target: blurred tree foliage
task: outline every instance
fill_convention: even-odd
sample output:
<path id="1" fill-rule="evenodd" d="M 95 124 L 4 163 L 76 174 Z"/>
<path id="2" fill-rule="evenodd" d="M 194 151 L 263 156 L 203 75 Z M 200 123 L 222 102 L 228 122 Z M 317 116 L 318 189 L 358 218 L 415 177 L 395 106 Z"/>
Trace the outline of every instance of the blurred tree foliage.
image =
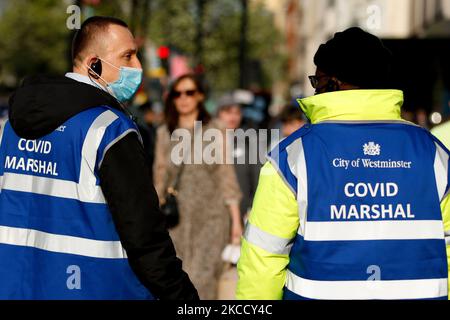
<path id="1" fill-rule="evenodd" d="M 42 73 L 60 73 L 66 71 L 69 63 L 66 59 L 69 31 L 66 27 L 66 10 L 67 6 L 62 0 L 43 0 L 37 1 L 19 0 L 9 1 L 9 2 L 0 20 L 0 67 L 3 72 L 14 75 L 18 81 L 25 76 L 29 74 Z"/>
<path id="2" fill-rule="evenodd" d="M 48 0 L 31 1 L 27 0 L 10 0 L 0 20 L 0 71 L 15 75 L 18 80 L 29 74 L 42 73 L 64 73 L 69 67 L 68 50 L 72 33 L 66 28 L 67 6 L 76 1 Z M 155 45 L 168 45 L 191 58 L 192 63 L 196 62 L 198 9 L 196 0 L 103 0 L 100 4 L 92 8 L 88 7 L 83 12 L 88 15 L 94 14 L 115 16 L 125 20 L 136 29 L 138 34 L 145 34 Z M 222 91 L 236 88 L 239 82 L 239 48 L 241 17 L 242 9 L 239 0 L 206 0 L 202 26 L 203 32 L 203 48 L 202 61 L 208 81 L 215 90 Z M 267 88 L 277 79 L 284 68 L 285 59 L 277 48 L 283 39 L 281 35 L 275 27 L 272 14 L 258 1 L 251 1 L 248 14 L 249 22 L 247 53 L 248 61 L 257 61 L 261 67 L 261 79 L 258 79 L 259 84 Z M 141 25 L 146 25 L 147 29 L 142 32 Z"/>
<path id="3" fill-rule="evenodd" d="M 203 50 L 202 61 L 205 68 L 207 77 L 213 88 L 220 91 L 224 91 L 236 88 L 239 82 L 239 52 L 240 32 L 242 8 L 239 0 L 206 0 L 203 22 Z M 152 0 L 149 36 L 152 41 L 159 45 L 169 45 L 194 58 L 196 47 L 196 25 L 198 17 L 198 12 L 195 0 Z M 249 23 L 247 53 L 248 61 L 258 61 L 262 68 L 262 78 L 258 81 L 261 86 L 268 88 L 272 85 L 273 81 L 279 78 L 286 60 L 278 48 L 283 39 L 281 33 L 275 28 L 272 14 L 259 2 L 254 2 L 249 7 Z"/>

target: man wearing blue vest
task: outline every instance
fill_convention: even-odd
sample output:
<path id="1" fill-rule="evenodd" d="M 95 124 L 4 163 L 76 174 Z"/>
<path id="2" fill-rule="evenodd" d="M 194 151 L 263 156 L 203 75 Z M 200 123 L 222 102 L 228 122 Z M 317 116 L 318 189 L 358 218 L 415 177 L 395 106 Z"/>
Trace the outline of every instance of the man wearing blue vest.
<path id="1" fill-rule="evenodd" d="M 442 143 L 425 130 L 401 119 L 400 112 L 403 101 L 403 92 L 395 90 L 387 90 L 392 56 L 378 38 L 358 28 L 352 28 L 336 35 L 333 39 L 320 47 L 315 57 L 316 75 L 309 77 L 317 95 L 299 101 L 300 107 L 312 122 L 283 141 L 269 156 L 269 161 L 262 170 L 258 189 L 243 241 L 242 252 L 238 267 L 240 276 L 237 295 L 239 299 L 334 300 L 375 300 L 448 299 L 448 269 L 446 241 L 450 235 L 449 152 Z"/>
<path id="2" fill-rule="evenodd" d="M 124 103 L 133 97 L 142 81 L 142 68 L 137 56 L 137 47 L 133 36 L 124 21 L 105 17 L 94 17 L 85 21 L 73 40 L 73 72 L 63 77 L 47 77 L 39 76 L 28 78 L 10 99 L 9 120 L 0 132 L 0 299 L 145 299 L 196 300 L 199 296 L 177 257 L 159 206 L 136 126 L 123 107 Z"/>

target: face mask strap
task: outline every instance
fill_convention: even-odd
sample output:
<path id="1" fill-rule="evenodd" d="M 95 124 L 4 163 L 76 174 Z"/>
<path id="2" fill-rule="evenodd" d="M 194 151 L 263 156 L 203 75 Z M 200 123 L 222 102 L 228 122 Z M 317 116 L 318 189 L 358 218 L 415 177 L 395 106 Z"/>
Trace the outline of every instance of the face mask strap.
<path id="1" fill-rule="evenodd" d="M 120 68 L 109 62 L 98 56 L 97 55 L 97 59 L 98 59 L 103 62 L 107 64 L 120 71 L 120 70 L 124 68 L 125 67 L 122 67 Z M 113 95 L 109 89 L 109 83 L 99 75 L 96 73 L 99 78 L 105 82 L 106 86 L 105 88 L 107 89 L 109 93 Z M 96 72 L 91 69 L 92 68 L 88 68 L 90 69 L 94 72 Z"/>
<path id="2" fill-rule="evenodd" d="M 105 86 L 102 85 L 91 79 L 91 80 L 96 86 L 100 87 L 100 86 L 112 96 L 115 97 L 118 102 L 122 105 L 121 99 L 123 94 L 122 89 L 124 88 L 119 88 L 119 93 L 112 87 L 121 82 L 123 86 L 124 76 L 125 78 L 124 72 L 127 68 L 128 67 L 124 67 L 118 68 L 118 67 L 103 59 L 97 56 L 97 59 L 119 70 L 119 79 L 112 83 L 109 83 L 95 71 L 89 66 L 85 66 L 92 72 L 100 79 L 105 83 Z M 142 69 L 130 68 L 127 69 L 132 69 L 139 70 L 141 74 L 139 75 L 142 76 Z M 119 96 L 119 97 L 114 93 L 116 92 Z M 134 95 L 136 92 L 135 90 Z M 134 87 L 133 90 L 135 89 Z"/>
<path id="3" fill-rule="evenodd" d="M 105 60 L 99 57 L 98 58 L 99 60 L 106 63 L 107 64 L 117 69 L 118 70 L 120 70 L 120 68 Z"/>

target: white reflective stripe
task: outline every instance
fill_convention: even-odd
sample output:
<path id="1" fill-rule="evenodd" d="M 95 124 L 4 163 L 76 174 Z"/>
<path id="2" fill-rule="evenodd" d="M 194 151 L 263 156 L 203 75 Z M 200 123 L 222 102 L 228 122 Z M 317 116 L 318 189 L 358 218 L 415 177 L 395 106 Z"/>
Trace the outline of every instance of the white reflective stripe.
<path id="1" fill-rule="evenodd" d="M 251 244 L 256 246 L 268 252 L 273 254 L 284 255 L 289 255 L 292 247 L 292 240 L 284 239 L 270 234 L 249 223 L 248 222 L 244 235 L 245 240 Z"/>
<path id="2" fill-rule="evenodd" d="M 444 196 L 446 192 L 446 189 L 448 185 L 448 169 L 449 156 L 445 150 L 440 146 L 436 142 L 436 153 L 434 167 L 437 189 L 438 187 L 439 200 L 442 201 L 444 200 Z"/>
<path id="3" fill-rule="evenodd" d="M 101 158 L 99 162 L 98 168 L 100 168 L 103 162 L 105 156 L 108 150 L 115 144 L 122 139 L 127 135 L 132 132 L 139 133 L 134 129 L 130 129 L 128 130 L 127 130 L 118 137 L 112 141 L 106 146 L 104 150 Z"/>
<path id="4" fill-rule="evenodd" d="M 444 227 L 442 221 L 375 221 L 353 222 L 349 221 L 347 222 L 308 222 L 305 238 L 306 241 L 342 241 L 387 240 L 444 239 Z"/>
<path id="5" fill-rule="evenodd" d="M 96 185 L 95 166 L 97 155 L 97 151 L 105 133 L 107 127 L 119 117 L 109 110 L 99 115 L 92 124 L 88 131 L 83 144 L 80 171 L 80 176 L 79 183 L 71 181 L 28 175 L 12 173 L 5 173 L 0 180 L 0 189 L 32 193 L 51 196 L 78 200 L 82 202 L 105 204 L 106 200 L 100 187 Z"/>
<path id="6" fill-rule="evenodd" d="M 306 162 L 302 139 L 299 139 L 287 148 L 288 156 L 288 162 L 292 172 L 297 178 L 298 182 L 297 189 L 297 197 L 299 213 L 300 223 L 299 233 L 303 236 L 305 233 L 308 205 L 308 182 Z"/>
<path id="7" fill-rule="evenodd" d="M 311 299 L 322 300 L 400 300 L 423 299 L 429 299 L 446 297 L 448 294 L 448 288 L 447 279 L 404 280 L 396 281 L 314 281 L 300 278 L 288 270 L 286 288 L 292 292 L 300 296 Z"/>
<path id="8" fill-rule="evenodd" d="M 103 199 L 102 202 L 105 202 L 103 194 L 100 187 L 96 185 L 96 178 L 94 174 L 98 148 L 103 138 L 107 127 L 119 117 L 113 112 L 109 110 L 99 115 L 92 124 L 87 133 L 83 144 L 80 171 L 80 177 L 79 182 L 80 186 L 79 190 L 79 194 L 81 201 L 88 202 L 93 202 L 94 199 Z"/>
<path id="9" fill-rule="evenodd" d="M 83 147 L 81 154 L 80 179 L 79 183 L 82 187 L 80 190 L 80 196 L 83 200 L 81 201 L 89 202 L 93 199 L 99 198 L 103 198 L 103 194 L 101 188 L 96 185 L 97 180 L 94 174 L 95 168 L 95 164 L 97 157 L 97 152 L 106 130 L 109 125 L 119 118 L 114 112 L 108 110 L 99 115 L 92 124 L 88 131 L 84 140 Z"/>
<path id="10" fill-rule="evenodd" d="M 293 193 L 295 198 L 297 197 L 297 195 L 295 191 L 291 185 L 287 180 L 280 169 L 278 164 L 276 160 L 268 156 L 267 157 L 268 161 L 270 162 L 279 175 L 290 191 Z"/>
<path id="11" fill-rule="evenodd" d="M 421 128 L 420 126 L 405 120 L 369 120 L 371 121 L 357 120 L 352 121 L 350 120 L 329 120 L 331 121 L 326 120 L 328 121 L 322 121 L 318 123 L 323 124 L 401 124 Z"/>
<path id="12" fill-rule="evenodd" d="M 43 177 L 12 173 L 4 173 L 4 176 L 0 176 L 0 189 L 44 195 L 64 198 L 78 200 L 83 202 L 98 203 L 105 203 L 102 193 L 97 192 L 94 197 L 91 197 L 88 202 L 82 195 L 84 186 L 80 185 L 75 182 Z"/>
<path id="13" fill-rule="evenodd" d="M 61 253 L 77 255 L 97 258 L 110 259 L 127 259 L 126 253 L 119 241 L 101 241 L 75 237 L 62 235 L 52 234 L 35 230 L 0 226 L 0 243 L 4 244 L 31 247 L 47 251 Z"/>

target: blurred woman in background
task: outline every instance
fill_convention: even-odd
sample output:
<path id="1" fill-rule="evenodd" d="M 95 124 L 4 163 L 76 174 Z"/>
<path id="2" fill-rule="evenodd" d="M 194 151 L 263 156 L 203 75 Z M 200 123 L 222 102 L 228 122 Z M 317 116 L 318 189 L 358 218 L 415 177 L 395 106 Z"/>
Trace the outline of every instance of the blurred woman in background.
<path id="1" fill-rule="evenodd" d="M 243 221 L 246 221 L 247 216 L 251 209 L 253 200 L 258 182 L 261 166 L 258 160 L 255 164 L 252 156 L 258 153 L 258 147 L 260 146 L 259 135 L 257 137 L 257 141 L 256 145 L 252 145 L 251 139 L 247 140 L 242 135 L 246 134 L 248 127 L 242 126 L 243 118 L 243 111 L 241 106 L 232 94 L 227 94 L 218 100 L 217 119 L 222 122 L 225 127 L 235 133 L 231 138 L 229 142 L 232 146 L 232 154 L 234 162 L 234 166 L 238 181 L 243 197 L 240 205 L 240 209 Z M 242 134 L 236 134 L 237 129 L 242 129 Z M 239 143 L 239 141 L 245 141 L 245 144 Z"/>
<path id="2" fill-rule="evenodd" d="M 221 274 L 223 266 L 221 254 L 225 246 L 230 243 L 239 244 L 243 229 L 240 216 L 239 204 L 242 197 L 233 166 L 228 164 L 218 164 L 208 165 L 203 162 L 199 164 L 176 166 L 171 159 L 172 150 L 180 141 L 171 141 L 171 137 L 177 137 L 177 129 L 184 129 L 190 132 L 192 150 L 194 150 L 194 129 L 196 121 L 201 121 L 203 134 L 206 130 L 213 128 L 222 130 L 223 140 L 221 144 L 225 147 L 225 129 L 217 122 L 212 119 L 204 107 L 205 93 L 200 82 L 192 75 L 185 75 L 175 81 L 167 97 L 165 115 L 165 125 L 159 128 L 157 133 L 156 154 L 154 169 L 155 186 L 162 203 L 166 199 L 168 188 L 172 186 L 175 180 L 179 180 L 177 200 L 180 216 L 180 223 L 170 231 L 179 257 L 183 260 L 183 267 L 189 275 L 197 289 L 201 299 L 214 300 L 217 295 L 217 282 Z M 193 163 L 194 151 L 190 155 L 189 163 Z M 207 143 L 202 143 L 202 148 L 206 147 Z"/>

